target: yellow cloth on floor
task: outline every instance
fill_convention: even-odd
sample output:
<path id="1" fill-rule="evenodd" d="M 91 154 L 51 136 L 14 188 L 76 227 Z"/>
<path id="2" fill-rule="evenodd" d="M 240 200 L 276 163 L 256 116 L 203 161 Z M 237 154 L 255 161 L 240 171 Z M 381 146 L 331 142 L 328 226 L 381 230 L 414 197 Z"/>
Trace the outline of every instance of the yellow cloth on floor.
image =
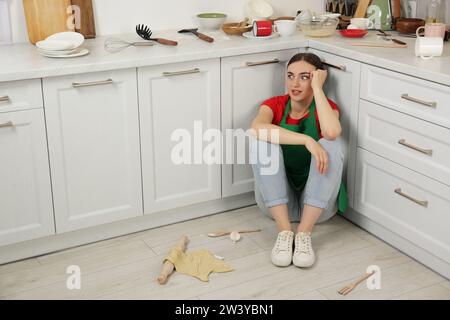
<path id="1" fill-rule="evenodd" d="M 233 271 L 234 269 L 225 263 L 225 262 L 215 258 L 207 249 L 203 249 L 190 253 L 186 254 L 178 247 L 172 249 L 164 260 L 164 261 L 170 261 L 175 267 L 176 271 L 184 274 L 191 275 L 203 281 L 208 282 L 210 273 L 215 272 L 219 273 Z"/>

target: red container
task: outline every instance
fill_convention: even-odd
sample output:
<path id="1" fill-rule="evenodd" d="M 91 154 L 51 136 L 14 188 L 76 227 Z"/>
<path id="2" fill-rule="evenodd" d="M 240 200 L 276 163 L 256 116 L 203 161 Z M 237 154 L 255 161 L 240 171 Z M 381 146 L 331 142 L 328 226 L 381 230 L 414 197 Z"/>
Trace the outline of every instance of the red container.
<path id="1" fill-rule="evenodd" d="M 270 36 L 272 33 L 272 22 L 270 21 L 254 21 L 253 24 L 253 35 L 256 37 L 261 37 Z"/>

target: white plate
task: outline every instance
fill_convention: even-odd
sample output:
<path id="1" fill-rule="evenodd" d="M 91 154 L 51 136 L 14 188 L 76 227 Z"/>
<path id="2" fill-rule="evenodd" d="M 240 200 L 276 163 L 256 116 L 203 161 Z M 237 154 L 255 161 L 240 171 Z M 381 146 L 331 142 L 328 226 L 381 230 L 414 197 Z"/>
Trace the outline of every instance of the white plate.
<path id="1" fill-rule="evenodd" d="M 89 54 L 89 50 L 87 49 L 81 49 L 81 50 L 71 54 L 61 55 L 49 54 L 44 52 L 40 52 L 40 54 L 46 57 L 57 58 L 69 58 L 85 56 L 85 55 Z"/>
<path id="2" fill-rule="evenodd" d="M 61 40 L 44 40 L 36 43 L 36 47 L 39 49 L 44 50 L 55 51 L 64 50 L 70 50 L 75 48 L 72 42 Z"/>
<path id="3" fill-rule="evenodd" d="M 279 36 L 279 34 L 274 32 L 269 36 L 263 36 L 265 37 L 259 36 L 254 36 L 252 31 L 244 33 L 243 32 L 242 36 L 249 39 L 260 40 L 267 40 L 275 38 Z"/>
<path id="4" fill-rule="evenodd" d="M 52 35 L 46 38 L 46 40 L 50 40 L 67 41 L 73 44 L 74 48 L 76 48 L 82 45 L 84 41 L 84 36 L 79 33 L 75 32 L 61 32 Z"/>
<path id="5" fill-rule="evenodd" d="M 37 47 L 37 51 L 40 53 L 45 53 L 49 55 L 65 55 L 72 54 L 79 51 L 79 49 L 78 48 L 69 50 L 45 50 L 38 48 Z"/>

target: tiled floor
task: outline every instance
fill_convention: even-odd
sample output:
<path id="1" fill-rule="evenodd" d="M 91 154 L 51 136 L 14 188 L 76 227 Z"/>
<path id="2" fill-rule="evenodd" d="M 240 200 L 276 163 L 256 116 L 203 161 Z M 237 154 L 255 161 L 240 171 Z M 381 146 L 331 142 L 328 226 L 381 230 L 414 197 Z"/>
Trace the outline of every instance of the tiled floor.
<path id="1" fill-rule="evenodd" d="M 142 232 L 6 265 L 0 266 L 0 299 L 299 299 L 450 299 L 450 282 L 436 273 L 339 216 L 317 226 L 313 235 L 313 246 L 316 250 L 317 262 L 312 268 L 306 270 L 294 267 L 278 268 L 270 263 L 269 254 L 276 236 L 275 222 L 261 214 L 256 206 L 237 210 Z M 212 274 L 209 282 L 202 282 L 190 276 L 174 273 L 164 287 L 156 282 L 164 258 L 170 248 L 177 243 L 182 234 L 189 235 L 188 251 L 204 247 L 213 253 L 225 257 L 227 262 L 236 270 L 228 273 Z M 347 296 L 337 294 L 338 289 L 352 282 L 365 273 L 368 265 L 378 265 L 381 270 L 381 290 L 370 290 L 363 283 Z M 261 227 L 262 232 L 244 235 L 241 241 L 234 244 L 227 238 L 208 238 L 206 234 L 220 229 L 234 230 Z M 81 290 L 68 290 L 66 286 L 68 275 L 66 271 L 71 264 L 81 267 Z"/>

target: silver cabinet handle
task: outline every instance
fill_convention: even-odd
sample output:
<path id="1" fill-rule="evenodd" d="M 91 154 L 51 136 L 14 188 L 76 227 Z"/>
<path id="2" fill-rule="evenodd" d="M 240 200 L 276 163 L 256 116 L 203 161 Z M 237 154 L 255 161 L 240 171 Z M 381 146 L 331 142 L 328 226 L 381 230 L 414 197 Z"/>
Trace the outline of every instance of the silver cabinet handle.
<path id="1" fill-rule="evenodd" d="M 324 60 L 322 60 L 322 62 L 323 64 L 332 68 L 338 69 L 342 71 L 346 71 L 347 69 L 345 65 L 336 65 L 329 63 Z"/>
<path id="2" fill-rule="evenodd" d="M 437 107 L 437 103 L 435 102 L 428 102 L 412 97 L 407 94 L 402 94 L 401 97 L 403 99 L 417 103 L 423 105 L 433 108 L 435 108 Z"/>
<path id="3" fill-rule="evenodd" d="M 278 59 L 274 59 L 272 60 L 256 62 L 247 62 L 246 65 L 249 66 L 256 66 L 270 64 L 280 63 L 280 60 Z"/>
<path id="4" fill-rule="evenodd" d="M 13 122 L 11 121 L 9 121 L 5 123 L 0 123 L 0 128 L 13 127 L 15 126 Z"/>
<path id="5" fill-rule="evenodd" d="M 90 82 L 82 83 L 78 83 L 76 82 L 72 83 L 73 88 L 87 87 L 94 86 L 110 84 L 113 84 L 114 81 L 112 79 L 108 79 L 103 81 Z"/>
<path id="6" fill-rule="evenodd" d="M 415 146 L 411 144 L 407 143 L 405 139 L 401 139 L 397 142 L 400 144 L 407 147 L 422 153 L 426 154 L 432 157 L 433 151 L 432 149 L 426 149 Z"/>
<path id="7" fill-rule="evenodd" d="M 187 74 L 200 73 L 200 69 L 199 68 L 195 68 L 191 70 L 180 71 L 174 72 L 163 72 L 163 76 L 168 76 L 166 77 L 172 76 L 183 75 Z"/>
<path id="8" fill-rule="evenodd" d="M 2 96 L 4 97 L 0 97 L 0 102 L 5 102 L 10 100 L 9 96 Z"/>
<path id="9" fill-rule="evenodd" d="M 428 201 L 420 200 L 418 200 L 408 195 L 403 192 L 402 192 L 401 188 L 397 188 L 393 191 L 396 193 L 424 207 L 428 207 Z"/>

